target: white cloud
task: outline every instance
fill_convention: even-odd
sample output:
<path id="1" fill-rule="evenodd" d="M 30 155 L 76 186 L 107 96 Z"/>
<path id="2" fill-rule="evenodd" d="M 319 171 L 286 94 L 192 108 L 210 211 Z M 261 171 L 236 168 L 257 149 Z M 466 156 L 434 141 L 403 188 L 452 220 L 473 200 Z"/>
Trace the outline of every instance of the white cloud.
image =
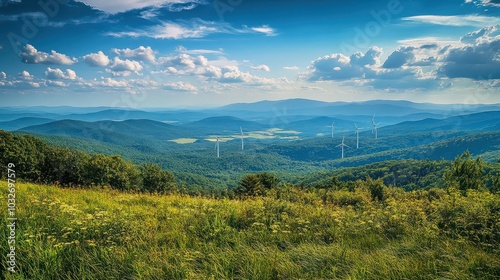
<path id="1" fill-rule="evenodd" d="M 107 78 L 101 77 L 101 80 L 93 80 L 93 83 L 96 85 L 106 87 L 120 88 L 129 87 L 129 84 L 124 80 L 116 80 L 111 78 Z"/>
<path id="2" fill-rule="evenodd" d="M 189 50 L 182 46 L 178 46 L 176 50 L 177 52 L 186 54 L 195 55 L 201 55 L 218 54 L 223 54 L 223 49 L 216 50 L 198 49 L 193 49 Z"/>
<path id="3" fill-rule="evenodd" d="M 197 93 L 198 89 L 190 83 L 179 81 L 180 82 L 172 83 L 168 83 L 164 85 L 164 88 L 168 90 L 181 91 L 185 91 L 190 92 Z"/>
<path id="4" fill-rule="evenodd" d="M 264 25 L 260 27 L 251 27 L 250 29 L 256 32 L 265 34 L 267 36 L 275 36 L 276 34 L 276 30 L 272 28 L 268 25 Z"/>
<path id="5" fill-rule="evenodd" d="M 52 80 L 48 80 L 47 83 L 49 85 L 60 87 L 66 87 L 69 85 L 63 82 L 58 80 L 54 81 Z"/>
<path id="6" fill-rule="evenodd" d="M 194 57 L 187 54 L 180 54 L 180 55 L 168 57 L 160 57 L 158 60 L 161 66 L 165 67 L 165 69 L 161 71 L 153 72 L 153 74 L 163 73 L 162 74 L 182 76 L 195 76 L 204 81 L 208 80 L 217 81 L 223 83 L 241 83 L 257 85 L 275 83 L 275 80 L 255 76 L 247 72 L 242 71 L 231 61 L 225 60 L 211 61 L 201 55 Z"/>
<path id="7" fill-rule="evenodd" d="M 78 0 L 81 2 L 107 13 L 114 14 L 128 11 L 136 9 L 140 9 L 148 7 L 167 7 L 171 11 L 179 11 L 187 9 L 191 9 L 199 4 L 204 4 L 206 1 L 198 0 L 144 0 L 140 1 L 134 0 L 107 1 L 97 0 Z"/>
<path id="8" fill-rule="evenodd" d="M 23 71 L 19 73 L 19 77 L 21 77 L 23 79 L 33 79 L 33 77 L 28 71 L 24 70 Z"/>
<path id="9" fill-rule="evenodd" d="M 1 71 L 0 74 L 0 78 L 5 79 L 7 78 L 5 77 L 7 77 L 5 72 Z"/>
<path id="10" fill-rule="evenodd" d="M 71 59 L 71 58 L 63 54 L 57 53 L 56 51 L 52 50 L 50 54 L 43 52 L 38 51 L 36 48 L 29 44 L 24 46 L 24 50 L 20 52 L 19 56 L 20 55 L 24 63 L 37 64 L 52 64 L 67 65 L 71 65 L 79 61 L 75 58 Z"/>
<path id="11" fill-rule="evenodd" d="M 403 20 L 413 22 L 431 24 L 437 25 L 452 26 L 465 26 L 482 27 L 486 25 L 491 25 L 500 24 L 500 18 L 496 17 L 483 16 L 477 15 L 456 15 L 452 16 L 432 15 L 422 15 L 418 16 L 405 17 L 401 19 Z"/>
<path id="12" fill-rule="evenodd" d="M 109 57 L 105 55 L 102 51 L 98 51 L 97 53 L 93 53 L 83 56 L 83 59 L 88 65 L 96 67 L 97 66 L 107 66 L 110 62 Z"/>
<path id="13" fill-rule="evenodd" d="M 212 23 L 207 22 L 204 24 L 196 24 L 192 26 L 187 26 L 172 22 L 165 22 L 161 25 L 157 26 L 153 28 L 153 38 L 160 39 L 174 39 L 197 38 L 201 38 L 214 33 L 224 33 L 224 29 L 219 28 L 218 26 Z"/>
<path id="14" fill-rule="evenodd" d="M 127 71 L 136 72 L 136 73 L 142 70 L 143 66 L 137 61 L 127 60 L 129 59 L 121 60 L 120 58 L 116 57 L 113 60 L 113 62 L 110 67 L 111 70 L 116 72 Z"/>
<path id="15" fill-rule="evenodd" d="M 254 66 L 250 66 L 251 69 L 256 70 L 262 70 L 260 71 L 270 72 L 270 70 L 269 66 L 262 64 L 263 65 Z"/>
<path id="16" fill-rule="evenodd" d="M 157 39 L 176 39 L 197 38 L 201 38 L 213 33 L 229 33 L 225 26 L 228 24 L 218 24 L 211 22 L 201 20 L 197 20 L 190 24 L 184 23 L 176 23 L 169 21 L 163 22 L 160 24 L 146 30 L 117 32 L 107 33 L 107 35 L 115 37 L 149 37 Z"/>
<path id="17" fill-rule="evenodd" d="M 249 33 L 264 34 L 268 36 L 272 36 L 276 35 L 274 29 L 266 25 L 259 27 L 250 27 L 244 26 L 240 29 L 232 27 L 231 25 L 225 22 L 206 21 L 201 19 L 194 19 L 190 21 L 180 21 L 176 22 L 168 21 L 164 21 L 155 26 L 140 30 L 135 30 L 116 32 L 111 32 L 104 34 L 113 37 L 148 37 L 158 39 L 172 39 L 176 40 L 194 38 L 203 38 L 212 34 L 222 33 L 229 34 L 240 34 Z"/>
<path id="18" fill-rule="evenodd" d="M 311 81 L 341 81 L 344 85 L 367 86 L 377 89 L 390 90 L 413 90 L 417 89 L 432 90 L 443 89 L 452 87 L 456 84 L 454 79 L 485 80 L 495 81 L 500 79 L 500 34 L 499 27 L 488 26 L 476 31 L 468 33 L 459 40 L 446 45 L 441 42 L 432 44 L 432 40 L 420 40 L 406 41 L 405 46 L 401 46 L 392 52 L 384 62 L 380 63 L 381 50 L 374 47 L 364 54 L 359 53 L 349 56 L 339 53 L 321 57 L 311 62 L 306 78 Z M 412 42 L 416 45 L 407 44 Z"/>
<path id="19" fill-rule="evenodd" d="M 475 1 L 469 0 L 465 0 L 465 3 L 473 3 L 478 6 L 493 6 L 500 7 L 500 1 L 496 0 L 481 0 Z"/>
<path id="20" fill-rule="evenodd" d="M 418 47 L 426 45 L 432 45 L 445 46 L 449 45 L 456 46 L 460 45 L 460 42 L 457 41 L 452 39 L 447 38 L 433 37 L 417 37 L 419 38 L 414 38 L 399 40 L 397 42 L 405 46 L 416 46 Z"/>
<path id="21" fill-rule="evenodd" d="M 154 63 L 156 59 L 156 51 L 155 51 L 150 47 L 139 46 L 138 48 L 134 49 L 128 49 L 130 48 L 122 49 L 112 49 L 112 52 L 120 56 L 127 58 Z"/>
<path id="22" fill-rule="evenodd" d="M 476 31 L 467 33 L 465 36 L 461 37 L 460 41 L 465 44 L 472 44 L 472 45 L 485 42 L 489 42 L 493 40 L 497 40 L 500 35 L 500 26 L 488 26 Z"/>
<path id="23" fill-rule="evenodd" d="M 355 53 L 349 57 L 341 53 L 337 53 L 319 58 L 311 62 L 311 66 L 309 68 L 308 79 L 312 81 L 327 80 L 348 80 L 354 78 L 362 78 L 366 71 L 371 71 L 369 67 L 377 65 L 380 63 L 379 59 L 382 53 L 381 49 L 377 47 L 372 47 L 365 53 Z"/>
<path id="24" fill-rule="evenodd" d="M 282 68 L 285 70 L 296 71 L 300 69 L 298 66 L 286 66 Z"/>
<path id="25" fill-rule="evenodd" d="M 45 74 L 48 79 L 54 80 L 61 79 L 74 80 L 78 77 L 77 76 L 74 70 L 68 69 L 64 73 L 61 69 L 55 68 L 57 69 L 53 69 L 51 68 L 49 66 L 45 72 Z"/>
<path id="26" fill-rule="evenodd" d="M 36 82 L 30 82 L 32 81 L 28 82 L 27 83 L 27 84 L 34 88 L 40 88 L 40 84 Z"/>
<path id="27" fill-rule="evenodd" d="M 468 78 L 476 80 L 491 79 L 500 79 L 500 35 L 496 35 L 496 28 L 486 27 L 481 30 L 468 34 L 461 39 L 469 44 L 461 47 L 443 49 L 443 56 L 441 60 L 444 64 L 438 68 L 438 74 L 451 78 Z"/>

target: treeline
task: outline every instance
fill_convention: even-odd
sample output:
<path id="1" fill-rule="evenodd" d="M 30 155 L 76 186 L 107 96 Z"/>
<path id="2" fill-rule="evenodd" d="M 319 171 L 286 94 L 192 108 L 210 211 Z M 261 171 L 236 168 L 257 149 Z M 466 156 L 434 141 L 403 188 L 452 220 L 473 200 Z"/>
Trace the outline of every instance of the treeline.
<path id="1" fill-rule="evenodd" d="M 390 186 L 400 187 L 408 191 L 422 189 L 441 188 L 447 184 L 445 176 L 446 171 L 451 168 L 453 161 L 441 160 L 437 161 L 427 160 L 417 160 L 409 159 L 407 160 L 395 160 L 379 162 L 357 167 L 343 168 L 331 171 L 317 172 L 296 180 L 296 185 L 304 187 L 309 186 L 320 188 L 327 188 L 337 184 L 334 181 L 343 182 L 362 180 L 368 177 L 375 179 L 381 179 L 385 185 Z M 484 185 L 488 188 L 493 187 L 494 181 L 498 174 L 500 167 L 499 163 L 488 163 L 481 160 L 479 164 L 484 182 Z M 469 160 L 471 157 L 470 153 L 467 152 Z"/>
<path id="2" fill-rule="evenodd" d="M 47 184 L 56 184 L 66 187 L 82 187 L 105 186 L 115 189 L 122 190 L 167 193 L 175 191 L 177 187 L 173 173 L 162 169 L 160 165 L 148 163 L 140 165 L 135 165 L 117 155 L 107 156 L 100 154 L 89 155 L 83 152 L 66 148 L 54 147 L 47 144 L 43 141 L 31 136 L 14 134 L 0 130 L 0 164 L 6 168 L 9 163 L 13 163 L 15 167 L 16 177 L 25 181 Z M 7 173 L 2 171 L 0 177 L 5 180 Z"/>
<path id="3" fill-rule="evenodd" d="M 419 177 L 424 177 L 423 181 L 428 183 L 427 187 L 423 187 L 417 189 L 428 189 L 444 188 L 453 189 L 465 194 L 468 190 L 489 191 L 495 193 L 500 191 L 500 159 L 497 163 L 488 165 L 479 157 L 474 159 L 468 150 L 456 157 L 452 163 L 441 161 L 437 162 L 427 161 L 420 162 L 416 161 L 408 161 L 420 164 L 412 168 L 405 166 L 398 168 L 396 161 L 382 168 L 351 168 L 348 172 L 344 171 L 340 176 L 330 176 L 326 179 L 322 178 L 314 184 L 309 185 L 302 183 L 295 186 L 281 183 L 277 177 L 269 173 L 248 174 L 243 177 L 239 185 L 234 191 L 234 195 L 241 196 L 259 196 L 268 194 L 273 190 L 285 186 L 299 188 L 311 192 L 315 192 L 321 189 L 326 190 L 355 192 L 361 185 L 368 190 L 374 200 L 382 200 L 387 186 L 398 187 L 397 182 L 405 182 L 411 186 L 416 186 L 409 181 L 419 181 Z"/>

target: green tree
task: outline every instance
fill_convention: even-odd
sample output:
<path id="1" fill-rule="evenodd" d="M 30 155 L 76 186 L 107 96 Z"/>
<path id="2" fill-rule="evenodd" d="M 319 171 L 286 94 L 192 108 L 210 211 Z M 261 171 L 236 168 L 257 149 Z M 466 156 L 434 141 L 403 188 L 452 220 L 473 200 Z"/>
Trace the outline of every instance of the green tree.
<path id="1" fill-rule="evenodd" d="M 258 174 L 258 176 L 264 188 L 268 190 L 271 189 L 278 187 L 278 186 L 280 182 L 279 178 L 269 173 L 265 172 L 263 173 Z"/>
<path id="2" fill-rule="evenodd" d="M 44 162 L 41 166 L 41 174 L 42 180 L 46 183 L 58 183 L 64 186 L 79 185 L 84 185 L 84 165 L 86 161 L 88 161 L 89 156 L 83 153 L 65 148 L 50 147 L 46 150 Z"/>
<path id="3" fill-rule="evenodd" d="M 263 195 L 264 191 L 264 187 L 262 183 L 258 174 L 247 174 L 242 178 L 238 187 L 236 188 L 235 193 L 238 195 L 254 196 Z"/>
<path id="4" fill-rule="evenodd" d="M 373 201 L 381 201 L 384 199 L 385 195 L 385 186 L 383 180 L 380 178 L 374 181 L 371 177 L 367 177 L 366 179 L 366 183 L 371 196 Z"/>
<path id="5" fill-rule="evenodd" d="M 445 172 L 445 179 L 447 183 L 448 187 L 457 187 L 463 194 L 469 189 L 479 189 L 484 188 L 485 184 L 483 178 L 484 169 L 484 165 L 483 161 L 479 157 L 474 160 L 468 150 L 461 155 L 457 156 L 450 169 Z"/>
<path id="6" fill-rule="evenodd" d="M 177 190 L 173 173 L 162 169 L 160 165 L 151 163 L 147 163 L 140 166 L 140 174 L 142 181 L 142 190 L 152 193 L 154 192 L 163 193 L 170 193 Z"/>
<path id="7" fill-rule="evenodd" d="M 111 156 L 106 157 L 107 171 L 106 178 L 107 176 L 107 183 L 113 188 L 121 190 L 139 190 L 139 174 L 135 166 L 131 163 L 124 160 L 118 155 Z"/>
<path id="8" fill-rule="evenodd" d="M 259 196 L 264 195 L 266 191 L 278 187 L 280 182 L 278 178 L 271 174 L 266 172 L 258 174 L 248 174 L 243 177 L 240 182 L 239 186 L 235 190 L 236 195 L 254 196 Z"/>

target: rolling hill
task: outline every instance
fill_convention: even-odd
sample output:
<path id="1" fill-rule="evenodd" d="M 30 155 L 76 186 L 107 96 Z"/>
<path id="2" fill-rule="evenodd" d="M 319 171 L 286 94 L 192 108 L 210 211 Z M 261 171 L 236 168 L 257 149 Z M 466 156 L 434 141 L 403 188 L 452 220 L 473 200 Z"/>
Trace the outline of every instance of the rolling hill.
<path id="1" fill-rule="evenodd" d="M 204 132 L 210 134 L 231 133 L 235 134 L 239 134 L 241 126 L 245 130 L 263 130 L 269 128 L 264 125 L 257 122 L 249 121 L 234 117 L 230 116 L 220 116 L 218 117 L 211 117 L 207 118 L 197 121 L 188 123 L 181 126 L 186 128 L 195 129 L 200 132 Z"/>
<path id="2" fill-rule="evenodd" d="M 14 120 L 8 121 L 0 122 L 0 129 L 11 131 L 20 129 L 24 127 L 45 124 L 53 121 L 55 120 L 47 118 L 27 117 L 22 117 L 24 118 L 19 118 Z"/>

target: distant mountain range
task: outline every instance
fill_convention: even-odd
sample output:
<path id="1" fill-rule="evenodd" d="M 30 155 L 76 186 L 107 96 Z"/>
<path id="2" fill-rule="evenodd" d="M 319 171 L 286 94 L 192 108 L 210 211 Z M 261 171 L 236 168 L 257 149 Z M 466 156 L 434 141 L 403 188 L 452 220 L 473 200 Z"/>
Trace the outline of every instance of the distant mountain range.
<path id="1" fill-rule="evenodd" d="M 500 111 L 493 111 L 491 112 L 485 112 L 451 117 L 444 119 L 434 119 L 430 118 L 417 121 L 407 121 L 392 125 L 379 128 L 380 135 L 388 134 L 400 134 L 424 131 L 462 130 L 469 131 L 500 131 Z"/>
<path id="2" fill-rule="evenodd" d="M 12 107 L 0 108 L 0 122 L 9 121 L 27 117 L 59 120 L 68 119 L 92 122 L 106 120 L 148 119 L 163 122 L 170 122 L 189 123 L 212 117 L 228 116 L 268 124 L 285 125 L 293 121 L 302 120 L 307 116 L 314 117 L 332 117 L 358 122 L 364 119 L 370 119 L 373 115 L 385 125 L 389 125 L 404 121 L 413 121 L 431 117 L 437 119 L 466 114 L 490 111 L 500 111 L 500 104 L 486 105 L 448 105 L 425 103 L 415 103 L 407 101 L 378 100 L 361 102 L 327 102 L 303 99 L 289 99 L 278 101 L 263 101 L 252 103 L 238 103 L 211 109 L 196 110 L 174 109 L 137 109 L 102 107 L 70 107 L 66 106 L 56 107 Z M 0 123 L 0 128 L 5 129 L 10 126 L 2 127 Z"/>

